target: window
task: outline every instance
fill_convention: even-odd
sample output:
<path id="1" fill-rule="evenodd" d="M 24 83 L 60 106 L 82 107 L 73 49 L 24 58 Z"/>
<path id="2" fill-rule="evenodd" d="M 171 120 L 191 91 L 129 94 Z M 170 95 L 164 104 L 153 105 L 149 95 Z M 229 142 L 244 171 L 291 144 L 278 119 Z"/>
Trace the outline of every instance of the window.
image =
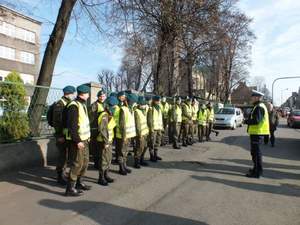
<path id="1" fill-rule="evenodd" d="M 27 52 L 21 51 L 20 54 L 20 61 L 24 63 L 33 64 L 35 63 L 35 58 L 34 54 Z"/>
<path id="2" fill-rule="evenodd" d="M 0 57 L 2 58 L 11 60 L 15 60 L 15 49 L 3 46 L 0 46 Z"/>
<path id="3" fill-rule="evenodd" d="M 8 23 L 1 21 L 0 22 L 0 33 L 4 34 L 8 36 L 14 37 L 19 39 L 33 43 L 35 43 L 35 33 L 24 29 L 22 28 L 17 27 Z"/>

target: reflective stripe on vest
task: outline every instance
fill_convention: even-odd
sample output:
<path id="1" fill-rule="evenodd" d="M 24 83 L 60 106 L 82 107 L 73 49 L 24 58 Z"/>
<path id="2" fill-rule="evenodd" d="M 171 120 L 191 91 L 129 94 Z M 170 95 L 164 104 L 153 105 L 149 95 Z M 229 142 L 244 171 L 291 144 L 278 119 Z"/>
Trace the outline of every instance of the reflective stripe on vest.
<path id="1" fill-rule="evenodd" d="M 207 122 L 207 111 L 205 108 L 204 110 L 200 109 L 198 113 L 198 117 L 197 120 L 199 125 L 201 125 L 206 126 Z"/>
<path id="2" fill-rule="evenodd" d="M 63 104 L 65 108 L 66 107 L 68 103 L 66 101 L 66 99 L 65 101 L 62 97 L 60 100 Z M 63 128 L 63 135 L 67 136 L 68 134 L 68 129 L 67 128 Z"/>
<path id="3" fill-rule="evenodd" d="M 79 136 L 82 141 L 88 140 L 89 139 L 91 134 L 90 131 L 90 124 L 86 106 L 78 102 L 79 101 L 74 100 L 67 106 L 69 107 L 73 105 L 75 105 L 78 109 L 78 128 L 79 126 L 78 132 Z M 66 138 L 67 140 L 71 140 L 71 137 L 69 133 Z"/>
<path id="4" fill-rule="evenodd" d="M 190 116 L 191 118 L 192 114 L 192 106 L 185 103 L 183 104 L 183 108 L 187 109 L 185 111 L 187 112 L 188 116 Z M 182 116 L 182 121 L 186 122 L 187 121 L 190 119 L 188 118 L 183 115 Z"/>
<path id="5" fill-rule="evenodd" d="M 114 128 L 116 127 L 116 123 L 114 119 L 114 117 L 112 117 L 108 123 L 107 130 L 108 128 L 108 139 L 111 144 L 113 142 L 114 134 Z M 104 115 L 108 115 L 107 112 L 102 112 L 99 117 L 98 120 L 98 126 L 102 126 L 101 125 Z M 103 142 L 103 138 L 100 133 L 97 138 L 97 139 L 99 142 Z"/>
<path id="6" fill-rule="evenodd" d="M 248 129 L 248 133 L 251 135 L 268 135 L 270 134 L 269 127 L 269 116 L 268 111 L 265 105 L 266 104 L 260 103 L 259 106 L 260 107 L 264 109 L 264 117 L 262 121 L 259 124 L 255 125 L 249 125 Z M 253 113 L 258 105 L 254 107 L 251 113 L 251 120 L 253 117 Z"/>
<path id="7" fill-rule="evenodd" d="M 123 106 L 121 106 L 120 110 L 122 110 L 123 110 L 125 118 L 125 138 L 132 138 L 136 136 L 136 132 L 135 125 L 134 117 L 128 108 L 129 107 Z M 120 130 L 119 123 L 120 115 L 120 111 L 119 111 L 117 115 L 118 115 L 118 119 L 117 128 L 116 137 L 120 139 L 123 138 Z"/>
<path id="8" fill-rule="evenodd" d="M 135 111 L 137 114 L 139 118 L 141 127 L 141 135 L 143 136 L 148 134 L 149 132 L 148 126 L 147 123 L 147 119 L 143 112 L 139 109 L 135 109 L 137 110 Z"/>
<path id="9" fill-rule="evenodd" d="M 156 130 L 163 130 L 163 121 L 162 114 L 161 110 L 158 110 L 154 107 L 152 107 L 153 113 L 153 129 Z"/>

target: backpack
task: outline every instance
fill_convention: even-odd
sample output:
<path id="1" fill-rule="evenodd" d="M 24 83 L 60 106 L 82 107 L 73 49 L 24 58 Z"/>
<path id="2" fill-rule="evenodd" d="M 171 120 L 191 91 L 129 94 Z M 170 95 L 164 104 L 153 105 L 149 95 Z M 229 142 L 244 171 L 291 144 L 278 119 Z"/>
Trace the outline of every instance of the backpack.
<path id="1" fill-rule="evenodd" d="M 48 109 L 46 117 L 47 117 L 47 121 L 50 126 L 53 127 L 54 127 L 53 122 L 53 114 L 54 108 L 56 104 L 56 102 L 54 102 Z"/>

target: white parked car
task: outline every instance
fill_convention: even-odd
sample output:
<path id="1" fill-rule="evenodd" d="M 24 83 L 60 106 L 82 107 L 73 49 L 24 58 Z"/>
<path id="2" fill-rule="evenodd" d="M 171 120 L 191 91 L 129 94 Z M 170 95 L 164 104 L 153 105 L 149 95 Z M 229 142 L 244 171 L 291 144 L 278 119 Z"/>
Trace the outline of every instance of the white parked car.
<path id="1" fill-rule="evenodd" d="M 214 126 L 217 127 L 225 127 L 233 129 L 233 130 L 239 127 L 243 126 L 244 118 L 243 114 L 241 110 L 241 109 L 233 107 L 224 107 L 226 108 L 221 108 L 215 115 L 215 121 Z"/>

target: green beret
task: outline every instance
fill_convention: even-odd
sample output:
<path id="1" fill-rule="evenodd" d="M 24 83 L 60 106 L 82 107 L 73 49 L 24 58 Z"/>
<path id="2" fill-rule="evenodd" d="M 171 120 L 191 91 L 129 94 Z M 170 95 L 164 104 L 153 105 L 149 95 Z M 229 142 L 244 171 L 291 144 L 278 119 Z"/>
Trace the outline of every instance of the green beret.
<path id="1" fill-rule="evenodd" d="M 160 101 L 161 97 L 157 95 L 155 96 L 153 96 L 152 100 L 155 101 Z"/>
<path id="2" fill-rule="evenodd" d="M 107 93 L 102 89 L 103 90 L 98 91 L 97 96 L 98 97 Z"/>
<path id="3" fill-rule="evenodd" d="M 118 99 L 116 98 L 118 97 L 112 96 L 111 96 L 107 98 L 106 101 L 108 105 L 113 106 L 120 104 L 119 103 Z"/>
<path id="4" fill-rule="evenodd" d="M 73 86 L 67 86 L 63 88 L 63 93 L 68 94 L 75 93 L 76 91 L 75 87 Z"/>
<path id="5" fill-rule="evenodd" d="M 118 94 L 116 92 L 112 92 L 111 91 L 110 96 L 118 97 Z"/>
<path id="6" fill-rule="evenodd" d="M 130 103 L 134 103 L 138 102 L 138 96 L 136 94 L 130 93 L 132 94 L 127 94 L 127 98 Z"/>
<path id="7" fill-rule="evenodd" d="M 118 91 L 117 97 L 126 96 L 126 93 L 124 91 L 120 91 L 119 93 Z"/>
<path id="8" fill-rule="evenodd" d="M 141 105 L 147 105 L 147 102 L 143 96 L 139 96 L 138 100 L 138 104 Z"/>
<path id="9" fill-rule="evenodd" d="M 89 93 L 90 91 L 90 87 L 88 87 L 88 86 L 83 84 L 83 85 L 78 86 L 77 88 L 77 92 L 80 93 Z"/>

